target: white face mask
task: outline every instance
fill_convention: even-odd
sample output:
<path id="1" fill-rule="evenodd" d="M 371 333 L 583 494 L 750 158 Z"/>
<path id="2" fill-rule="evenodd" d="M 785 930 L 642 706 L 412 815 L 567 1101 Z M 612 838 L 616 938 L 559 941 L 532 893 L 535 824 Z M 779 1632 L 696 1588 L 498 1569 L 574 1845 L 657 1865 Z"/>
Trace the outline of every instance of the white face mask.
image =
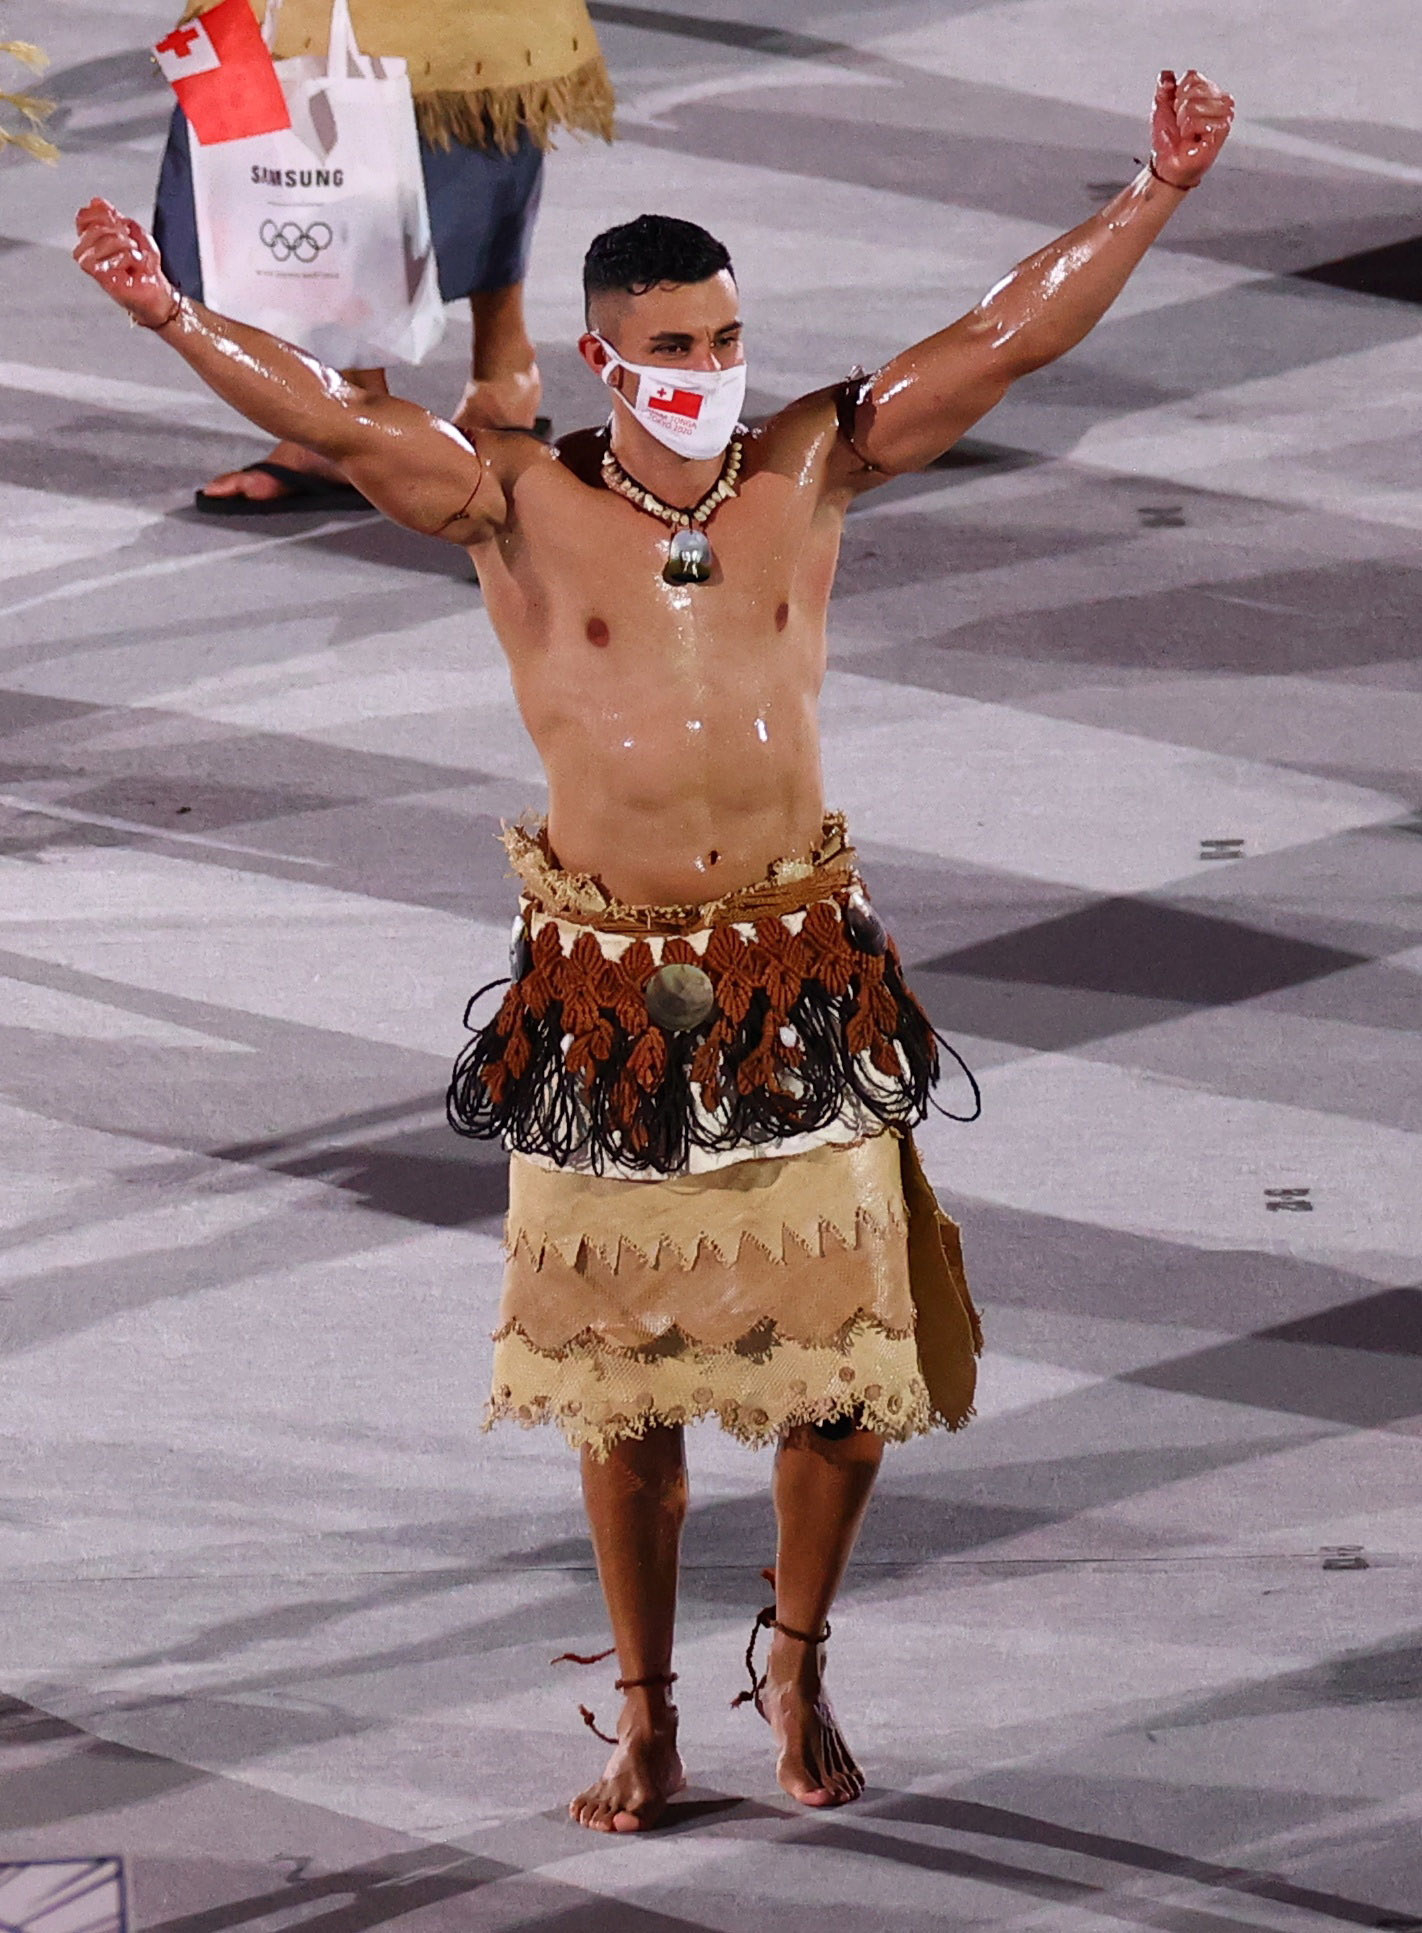
<path id="1" fill-rule="evenodd" d="M 601 372 L 603 382 L 608 384 L 618 367 L 637 377 L 637 400 L 633 404 L 622 390 L 617 393 L 647 431 L 666 447 L 689 459 L 703 460 L 718 456 L 726 449 L 738 424 L 746 387 L 745 363 L 718 370 L 655 367 L 626 363 L 599 334 L 595 338 L 607 352 L 609 360 Z"/>

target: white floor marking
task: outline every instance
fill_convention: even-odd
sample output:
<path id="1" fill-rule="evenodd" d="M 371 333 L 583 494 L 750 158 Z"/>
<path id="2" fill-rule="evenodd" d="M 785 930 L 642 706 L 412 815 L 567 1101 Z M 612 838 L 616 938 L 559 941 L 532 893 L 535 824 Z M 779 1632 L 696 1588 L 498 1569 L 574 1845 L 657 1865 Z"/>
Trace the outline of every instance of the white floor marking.
<path id="1" fill-rule="evenodd" d="M 129 546 L 162 517 L 153 508 L 0 482 L 0 526 L 5 538 L 0 550 L 0 579 L 14 579 L 85 563 Z"/>
<path id="2" fill-rule="evenodd" d="M 847 813 L 859 837 L 1013 874 L 1114 894 L 1153 890 L 1211 869 L 1200 857 L 1200 840 L 1226 824 L 1252 856 L 1297 846 L 1363 825 L 1389 822 L 1408 810 L 1405 801 L 1383 792 L 1297 772 L 1268 762 L 1200 751 L 1129 732 L 1069 723 L 1038 713 L 831 671 L 823 695 L 825 795 Z"/>
<path id="3" fill-rule="evenodd" d="M 199 428 L 236 433 L 247 426 L 240 415 L 204 388 L 184 389 L 145 384 L 106 376 L 94 376 L 70 370 L 0 360 L 0 388 L 50 397 L 108 411 L 176 421 L 184 428 Z"/>
<path id="4" fill-rule="evenodd" d="M 160 559 L 102 576 L 80 579 L 53 587 L 0 609 L 0 619 L 13 616 L 48 603 L 143 578 L 169 576 L 207 564 L 217 564 L 308 541 L 350 527 L 349 516 L 341 516 L 300 532 L 264 539 L 248 544 L 236 544 Z"/>
<path id="5" fill-rule="evenodd" d="M 305 856 L 291 855 L 198 834 L 188 833 L 108 815 L 92 813 L 31 800 L 22 795 L 0 794 L 0 807 L 71 823 L 90 825 L 133 834 L 158 841 L 197 846 L 267 860 L 278 860 L 298 866 L 328 869 L 330 862 Z"/>

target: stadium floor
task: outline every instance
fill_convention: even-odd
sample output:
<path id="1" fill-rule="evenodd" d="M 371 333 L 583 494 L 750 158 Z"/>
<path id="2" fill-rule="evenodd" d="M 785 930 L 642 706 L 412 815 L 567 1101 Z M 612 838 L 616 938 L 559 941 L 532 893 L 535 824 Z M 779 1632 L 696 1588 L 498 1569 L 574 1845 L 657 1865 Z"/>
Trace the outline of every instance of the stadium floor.
<path id="1" fill-rule="evenodd" d="M 729 1707 L 770 1541 L 765 1460 L 698 1429 L 678 1669 L 692 1791 L 669 1830 L 627 1842 L 578 1834 L 561 1808 L 601 1763 L 574 1705 L 606 1702 L 548 1662 L 604 1632 L 570 1458 L 546 1433 L 479 1433 L 505 1182 L 500 1160 L 447 1134 L 440 1101 L 467 991 L 501 969 L 510 905 L 496 824 L 539 800 L 538 776 L 466 558 L 366 518 L 216 525 L 185 510 L 192 487 L 260 442 L 82 281 L 67 258 L 72 209 L 97 191 L 140 213 L 149 205 L 167 102 L 143 50 L 173 16 L 162 0 L 16 0 L 4 24 L 53 53 L 62 162 L 0 168 L 0 1160 L 4 1161 L 0 1861 L 126 1859 L 135 1927 L 597 1933 L 881 1933 L 1422 1927 L 1418 1838 L 1422 1393 L 1419 1291 L 1419 479 L 1422 124 L 1409 2 L 994 0 L 698 0 L 698 9 L 596 6 L 623 104 L 617 147 L 564 143 L 552 162 L 530 289 L 553 417 L 565 429 L 599 408 L 575 354 L 578 261 L 593 231 L 649 206 L 703 220 L 731 245 L 746 301 L 756 411 L 935 329 L 1130 174 L 1157 66 L 1199 64 L 1238 94 L 1242 119 L 1227 156 L 1089 342 L 1015 391 L 950 463 L 866 500 L 846 531 L 824 708 L 827 776 L 927 1004 L 985 1079 L 983 1121 L 927 1130 L 925 1159 L 962 1225 L 990 1340 L 975 1426 L 892 1453 L 836 1623 L 831 1685 L 872 1784 L 855 1808 L 806 1817 L 779 1794 L 760 1722 Z M 408 390 L 448 408 L 461 385 L 459 321 Z M 0 1870 L 0 1919 L 35 1926 L 36 1875 Z"/>

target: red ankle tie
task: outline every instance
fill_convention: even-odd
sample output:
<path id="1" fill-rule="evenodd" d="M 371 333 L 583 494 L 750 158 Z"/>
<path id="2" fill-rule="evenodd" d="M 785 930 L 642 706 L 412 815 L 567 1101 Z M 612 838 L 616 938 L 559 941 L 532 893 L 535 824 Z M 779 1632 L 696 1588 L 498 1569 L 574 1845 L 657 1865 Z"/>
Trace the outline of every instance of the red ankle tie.
<path id="1" fill-rule="evenodd" d="M 741 1691 L 731 1702 L 732 1710 L 750 1701 L 764 1717 L 761 1699 L 768 1673 L 762 1673 L 757 1676 L 755 1665 L 755 1649 L 762 1629 L 775 1630 L 800 1642 L 817 1646 L 827 1641 L 831 1634 L 831 1626 L 827 1620 L 820 1633 L 806 1633 L 784 1624 L 775 1615 L 776 1607 L 773 1602 L 757 1613 L 746 1650 L 745 1660 L 750 1682 L 749 1689 Z"/>
<path id="2" fill-rule="evenodd" d="M 614 1689 L 621 1691 L 658 1685 L 671 1686 L 677 1682 L 678 1673 L 669 1672 L 651 1674 L 636 1678 L 620 1678 L 614 1681 Z M 585 1655 L 569 1652 L 556 1656 L 551 1663 L 570 1662 L 586 1666 L 598 1663 L 613 1655 L 616 1648 L 614 1645 L 601 1653 Z M 617 1738 L 602 1732 L 596 1723 L 595 1714 L 581 1703 L 578 1708 L 582 1720 L 594 1734 L 605 1742 L 615 1745 L 619 1742 Z"/>

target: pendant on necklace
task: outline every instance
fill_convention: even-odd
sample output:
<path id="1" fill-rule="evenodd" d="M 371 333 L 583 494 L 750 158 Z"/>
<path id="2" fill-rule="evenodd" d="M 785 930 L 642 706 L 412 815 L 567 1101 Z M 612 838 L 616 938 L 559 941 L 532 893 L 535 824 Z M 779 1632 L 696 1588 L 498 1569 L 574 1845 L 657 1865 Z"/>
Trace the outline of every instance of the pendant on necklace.
<path id="1" fill-rule="evenodd" d="M 714 556 L 710 542 L 703 530 L 691 527 L 674 530 L 669 544 L 667 559 L 662 572 L 663 580 L 670 584 L 704 584 L 710 580 L 714 564 Z"/>
<path id="2" fill-rule="evenodd" d="M 697 504 L 682 509 L 669 505 L 626 473 L 612 451 L 609 438 L 601 459 L 600 472 L 605 486 L 669 527 L 672 533 L 661 575 L 665 582 L 675 585 L 702 585 L 711 581 L 716 560 L 703 526 L 722 503 L 737 495 L 744 456 L 744 430 L 740 425 L 729 443 L 721 473 L 714 486 Z"/>

